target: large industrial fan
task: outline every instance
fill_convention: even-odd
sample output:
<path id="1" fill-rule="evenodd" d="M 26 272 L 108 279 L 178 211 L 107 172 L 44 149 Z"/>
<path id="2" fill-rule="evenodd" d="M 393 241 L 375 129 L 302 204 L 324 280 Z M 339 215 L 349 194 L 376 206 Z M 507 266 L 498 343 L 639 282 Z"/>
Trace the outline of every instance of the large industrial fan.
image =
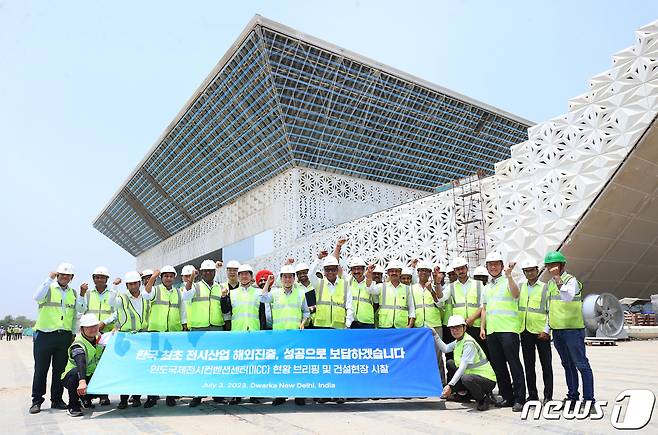
<path id="1" fill-rule="evenodd" d="M 622 306 L 617 298 L 613 295 L 609 293 L 603 293 L 601 294 L 591 294 L 585 297 L 582 308 L 584 321 L 587 332 L 588 340 L 593 342 L 596 341 L 602 342 L 604 341 L 613 342 L 619 339 L 625 339 L 629 337 L 624 329 L 624 316 Z"/>

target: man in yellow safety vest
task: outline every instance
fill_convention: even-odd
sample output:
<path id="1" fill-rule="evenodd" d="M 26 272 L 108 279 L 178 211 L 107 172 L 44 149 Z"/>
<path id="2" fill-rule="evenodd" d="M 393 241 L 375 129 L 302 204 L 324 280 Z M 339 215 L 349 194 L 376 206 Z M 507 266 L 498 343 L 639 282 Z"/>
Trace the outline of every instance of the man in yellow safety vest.
<path id="1" fill-rule="evenodd" d="M 535 260 L 527 257 L 521 263 L 521 268 L 526 279 L 520 286 L 519 311 L 521 318 L 521 333 L 520 337 L 528 396 L 527 400 L 539 400 L 535 369 L 535 348 L 538 353 L 541 367 L 544 387 L 543 396 L 543 403 L 552 400 L 553 383 L 552 359 L 548 321 L 548 285 L 538 279 L 539 271 L 539 266 Z"/>
<path id="2" fill-rule="evenodd" d="M 436 343 L 443 353 L 454 352 L 454 358 L 446 362 L 454 374 L 444 389 L 441 397 L 462 396 L 458 401 L 467 402 L 471 396 L 477 403 L 477 410 L 482 411 L 488 410 L 491 404 L 496 402 L 491 393 L 496 384 L 496 376 L 492 367 L 483 351 L 475 339 L 466 332 L 467 328 L 466 320 L 460 315 L 454 315 L 449 318 L 447 325 L 455 341 L 446 345 L 435 332 L 434 338 Z"/>
<path id="3" fill-rule="evenodd" d="M 62 400 L 63 388 L 61 377 L 67 362 L 67 350 L 73 339 L 77 314 L 81 314 L 84 303 L 73 288 L 69 285 L 74 277 L 73 266 L 68 263 L 61 263 L 55 272 L 50 272 L 48 277 L 37 290 L 33 298 L 38 304 L 38 314 L 33 337 L 34 374 L 32 384 L 32 404 L 29 410 L 29 414 L 35 414 L 40 412 L 46 390 L 46 379 L 52 362 L 52 379 L 50 393 L 51 409 L 67 409 L 67 404 Z"/>
<path id="4" fill-rule="evenodd" d="M 551 251 L 546 254 L 544 262 L 550 276 L 548 283 L 549 305 L 549 325 L 553 333 L 554 344 L 564 367 L 568 392 L 565 400 L 570 408 L 574 407 L 579 398 L 578 383 L 578 372 L 581 376 L 583 381 L 583 408 L 588 407 L 590 413 L 593 409 L 594 397 L 594 386 L 593 373 L 586 355 L 584 321 L 582 312 L 583 294 L 583 284 L 566 271 L 566 258 L 560 251 Z"/>
<path id="5" fill-rule="evenodd" d="M 526 399 L 526 392 L 523 368 L 519 357 L 520 345 L 521 319 L 518 308 L 520 289 L 511 275 L 516 263 L 510 262 L 503 275 L 504 262 L 501 252 L 494 251 L 489 253 L 486 258 L 486 266 L 491 279 L 485 287 L 482 299 L 482 317 L 480 337 L 487 340 L 487 346 L 489 350 L 489 358 L 495 371 L 500 393 L 504 400 L 497 405 L 504 407 L 512 407 L 513 412 L 521 412 Z"/>

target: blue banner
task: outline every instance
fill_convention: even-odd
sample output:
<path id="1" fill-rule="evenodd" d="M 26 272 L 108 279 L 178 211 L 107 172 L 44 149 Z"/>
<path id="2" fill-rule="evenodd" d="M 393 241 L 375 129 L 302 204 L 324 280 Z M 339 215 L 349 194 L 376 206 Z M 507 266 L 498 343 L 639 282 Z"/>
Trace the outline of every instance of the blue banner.
<path id="1" fill-rule="evenodd" d="M 258 397 L 307 397 L 324 398 L 347 397 L 366 398 L 389 397 L 439 397 L 442 390 L 432 334 L 428 328 L 419 329 L 266 331 L 244 333 L 211 331 L 156 333 L 118 333 L 110 339 L 90 383 L 88 391 L 93 394 L 139 394 L 187 396 Z"/>

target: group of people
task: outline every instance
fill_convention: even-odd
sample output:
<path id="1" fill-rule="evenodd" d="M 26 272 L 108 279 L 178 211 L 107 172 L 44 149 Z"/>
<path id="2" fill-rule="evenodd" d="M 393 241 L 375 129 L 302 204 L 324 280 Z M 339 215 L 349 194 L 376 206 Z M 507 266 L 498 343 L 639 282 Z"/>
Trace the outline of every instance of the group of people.
<path id="1" fill-rule="evenodd" d="M 8 341 L 17 340 L 21 340 L 23 337 L 23 327 L 19 325 L 8 325 L 6 329 L 4 327 L 0 327 L 0 340 L 5 339 Z"/>
<path id="2" fill-rule="evenodd" d="M 169 265 L 157 270 L 132 271 L 108 284 L 110 273 L 102 266 L 92 272 L 93 287 L 84 282 L 76 292 L 70 285 L 74 275 L 71 264 L 63 263 L 43 282 L 33 297 L 40 307 L 34 335 L 35 366 L 30 413 L 38 413 L 44 400 L 47 373 L 52 360 L 51 408 L 66 409 L 71 416 L 82 416 L 81 406 L 94 407 L 85 390 L 103 350 L 98 334 L 114 331 L 131 332 L 287 330 L 291 329 L 430 328 L 434 336 L 438 366 L 444 387 L 443 399 L 464 402 L 474 400 L 481 411 L 493 405 L 521 411 L 526 400 L 540 400 L 535 373 L 535 361 L 538 354 L 543 378 L 543 401 L 553 400 L 553 370 L 551 366 L 551 335 L 564 367 L 568 390 L 565 407 L 586 406 L 593 409 L 593 375 L 585 354 L 581 283 L 566 271 L 566 259 L 559 251 L 548 252 L 543 263 L 548 273 L 547 283 L 539 280 L 540 264 L 525 258 L 519 266 L 525 278 L 519 285 L 514 276 L 515 262 L 504 263 L 503 255 L 495 251 L 486 256 L 485 267 L 477 267 L 472 278 L 467 260 L 461 257 L 453 259 L 448 267 L 414 259 L 407 265 L 393 259 L 384 268 L 357 257 L 349 258 L 346 271 L 340 264 L 340 252 L 347 240 L 339 239 L 331 256 L 323 250 L 310 266 L 288 258 L 276 275 L 266 269 L 256 273 L 249 264 L 204 260 L 198 270 L 190 264 L 182 268 L 180 286 L 175 285 L 179 273 Z M 142 406 L 140 395 L 121 395 L 118 408 Z M 237 404 L 242 398 L 214 397 L 215 402 Z M 158 396 L 148 396 L 143 406 L 147 409 L 157 404 Z M 580 402 L 578 374 L 582 377 L 584 402 Z M 170 396 L 165 399 L 167 406 L 175 406 L 179 398 Z M 99 396 L 99 405 L 110 405 L 109 396 Z M 199 406 L 202 396 L 190 399 L 189 406 Z M 68 390 L 68 404 L 62 400 L 64 387 Z M 272 404 L 281 405 L 286 398 L 275 398 Z M 492 394 L 496 384 L 502 400 Z M 294 399 L 297 405 L 306 404 L 306 399 Z M 319 398 L 319 402 L 345 400 Z M 249 398 L 257 404 L 260 398 Z"/>

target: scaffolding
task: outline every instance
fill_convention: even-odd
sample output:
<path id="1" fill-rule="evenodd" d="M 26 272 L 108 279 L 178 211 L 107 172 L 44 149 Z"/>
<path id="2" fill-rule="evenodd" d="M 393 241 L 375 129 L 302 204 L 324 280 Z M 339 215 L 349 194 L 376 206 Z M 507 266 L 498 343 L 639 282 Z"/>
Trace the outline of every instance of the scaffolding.
<path id="1" fill-rule="evenodd" d="M 481 180 L 485 175 L 484 171 L 480 169 L 475 173 L 462 179 L 457 179 L 452 182 L 453 210 L 453 216 L 455 243 L 452 257 L 460 256 L 465 258 L 471 267 L 482 265 L 486 256 L 486 243 L 484 219 L 484 204 L 481 185 Z"/>

